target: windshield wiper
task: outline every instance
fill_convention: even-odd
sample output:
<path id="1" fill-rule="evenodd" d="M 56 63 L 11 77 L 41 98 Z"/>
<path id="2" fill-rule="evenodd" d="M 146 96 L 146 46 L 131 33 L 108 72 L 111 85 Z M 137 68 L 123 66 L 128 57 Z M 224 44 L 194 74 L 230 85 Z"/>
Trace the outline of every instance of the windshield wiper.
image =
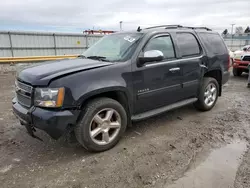
<path id="1" fill-rule="evenodd" d="M 81 54 L 81 55 L 76 56 L 79 58 L 86 58 L 86 56 L 85 56 Z"/>
<path id="2" fill-rule="evenodd" d="M 101 56 L 89 56 L 85 58 L 87 58 L 90 59 L 103 61 L 107 62 L 111 62 L 105 58 L 107 57 Z"/>

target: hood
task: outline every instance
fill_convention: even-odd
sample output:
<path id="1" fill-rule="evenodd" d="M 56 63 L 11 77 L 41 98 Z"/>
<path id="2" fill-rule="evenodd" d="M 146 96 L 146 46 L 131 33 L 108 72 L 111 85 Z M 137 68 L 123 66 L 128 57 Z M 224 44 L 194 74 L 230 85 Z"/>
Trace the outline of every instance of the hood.
<path id="1" fill-rule="evenodd" d="M 246 55 L 248 55 L 249 57 L 250 53 L 250 52 L 248 52 L 237 50 L 239 51 L 235 51 L 234 54 L 234 58 L 241 58 Z"/>
<path id="2" fill-rule="evenodd" d="M 17 76 L 19 80 L 30 84 L 36 86 L 48 85 L 51 80 L 63 75 L 70 74 L 76 72 L 83 71 L 96 68 L 105 66 L 112 65 L 112 63 L 88 59 L 84 59 L 81 58 L 77 59 L 70 59 L 41 63 L 37 65 L 28 67 L 18 73 Z"/>
<path id="3" fill-rule="evenodd" d="M 241 54 L 244 52 L 241 50 L 237 50 L 233 52 L 235 53 L 233 54 L 238 54 L 236 55 Z"/>

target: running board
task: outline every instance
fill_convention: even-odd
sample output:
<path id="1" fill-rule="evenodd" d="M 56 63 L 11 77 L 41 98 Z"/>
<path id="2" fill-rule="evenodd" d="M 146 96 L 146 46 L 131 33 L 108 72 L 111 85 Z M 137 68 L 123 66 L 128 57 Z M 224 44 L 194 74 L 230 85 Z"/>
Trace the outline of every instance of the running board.
<path id="1" fill-rule="evenodd" d="M 151 117 L 168 111 L 181 107 L 186 105 L 191 104 L 197 101 L 199 99 L 195 98 L 190 98 L 192 99 L 187 99 L 173 104 L 156 109 L 139 114 L 131 117 L 132 121 L 137 121 Z"/>

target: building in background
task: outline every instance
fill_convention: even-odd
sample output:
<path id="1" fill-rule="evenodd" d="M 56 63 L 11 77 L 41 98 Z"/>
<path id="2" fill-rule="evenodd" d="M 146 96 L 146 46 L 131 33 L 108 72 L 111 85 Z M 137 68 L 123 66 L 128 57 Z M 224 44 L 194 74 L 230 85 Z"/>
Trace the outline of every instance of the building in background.
<path id="1" fill-rule="evenodd" d="M 98 34 L 105 35 L 114 33 L 117 31 L 105 30 L 86 30 L 82 33 L 85 34 Z"/>

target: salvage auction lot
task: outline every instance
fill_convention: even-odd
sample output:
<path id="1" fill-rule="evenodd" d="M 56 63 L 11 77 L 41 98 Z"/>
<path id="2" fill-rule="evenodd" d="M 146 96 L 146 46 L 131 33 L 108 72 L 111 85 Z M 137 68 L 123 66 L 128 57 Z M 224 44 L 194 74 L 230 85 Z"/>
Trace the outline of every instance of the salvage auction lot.
<path id="1" fill-rule="evenodd" d="M 45 133 L 37 130 L 37 134 L 45 141 L 42 142 L 32 138 L 27 134 L 25 128 L 19 124 L 18 120 L 13 116 L 11 108 L 11 100 L 14 95 L 14 78 L 15 72 L 7 72 L 0 72 L 0 177 L 1 187 L 86 187 L 90 188 L 115 187 L 167 187 L 177 181 L 186 174 L 192 171 L 208 157 L 211 151 L 237 141 L 243 141 L 248 145 L 250 138 L 250 90 L 246 88 L 247 74 L 240 77 L 230 77 L 230 81 L 223 87 L 223 95 L 219 99 L 213 110 L 209 112 L 198 112 L 191 105 L 138 123 L 134 123 L 132 128 L 129 128 L 120 143 L 111 150 L 101 153 L 89 153 L 79 146 L 66 146 L 62 140 L 58 141 L 51 140 Z M 232 186 L 239 187 L 250 187 L 250 153 L 247 148 L 239 160 L 239 167 L 233 176 L 233 181 Z"/>

